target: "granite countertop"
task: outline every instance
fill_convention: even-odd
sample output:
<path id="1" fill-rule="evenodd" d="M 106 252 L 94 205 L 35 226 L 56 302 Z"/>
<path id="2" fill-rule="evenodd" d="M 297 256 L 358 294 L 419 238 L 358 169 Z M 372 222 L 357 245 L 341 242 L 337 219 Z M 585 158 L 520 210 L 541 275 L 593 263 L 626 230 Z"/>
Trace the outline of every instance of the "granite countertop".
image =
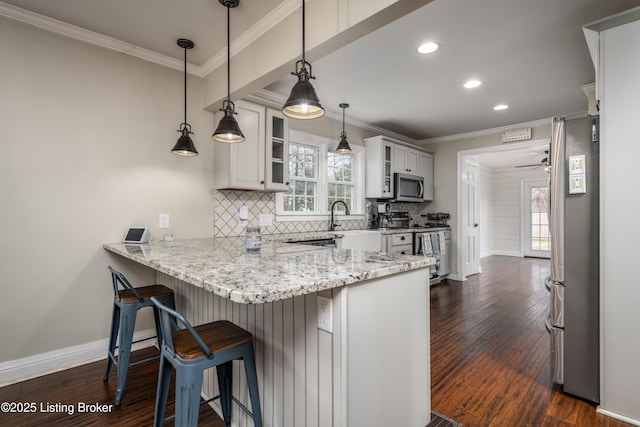
<path id="1" fill-rule="evenodd" d="M 244 237 L 208 238 L 168 242 L 160 241 L 139 245 L 126 245 L 122 243 L 107 243 L 103 245 L 105 249 L 193 285 L 197 286 L 238 303 L 251 304 L 271 302 L 332 288 L 339 287 L 375 278 L 426 267 L 434 263 L 435 259 L 422 256 L 402 255 L 390 255 L 360 250 L 338 249 L 286 243 L 292 240 L 303 240 L 301 233 L 283 235 L 263 235 L 262 249 L 257 252 L 247 252 L 244 247 Z M 317 238 L 321 233 L 312 233 L 306 238 Z M 327 232 L 327 236 L 335 236 L 341 233 Z"/>
<path id="2" fill-rule="evenodd" d="M 434 232 L 446 230 L 450 230 L 450 228 L 445 226 L 441 227 L 421 227 L 399 228 L 380 228 L 381 234 L 383 235 L 396 234 L 418 232 Z"/>

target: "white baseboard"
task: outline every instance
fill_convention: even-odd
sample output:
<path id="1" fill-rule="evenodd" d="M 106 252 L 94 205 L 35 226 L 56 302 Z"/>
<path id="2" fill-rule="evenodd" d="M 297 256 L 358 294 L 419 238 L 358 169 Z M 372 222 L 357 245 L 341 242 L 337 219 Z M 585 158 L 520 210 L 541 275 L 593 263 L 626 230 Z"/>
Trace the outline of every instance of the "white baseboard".
<path id="1" fill-rule="evenodd" d="M 19 359 L 0 363 L 0 387 L 78 366 L 106 358 L 108 346 L 108 339 L 92 342 Z M 156 336 L 155 328 L 134 333 L 134 341 Z M 131 350 L 137 350 L 155 345 L 155 340 L 147 340 L 133 345 Z"/>
<path id="2" fill-rule="evenodd" d="M 496 251 L 492 251 L 492 255 L 510 256 L 515 257 L 523 257 L 523 254 L 519 251 L 508 251 L 494 250 Z"/>
<path id="3" fill-rule="evenodd" d="M 600 413 L 609 417 L 620 420 L 625 422 L 636 426 L 640 426 L 640 420 L 631 419 L 631 418 L 612 412 L 602 408 L 600 405 L 596 410 L 596 412 Z"/>

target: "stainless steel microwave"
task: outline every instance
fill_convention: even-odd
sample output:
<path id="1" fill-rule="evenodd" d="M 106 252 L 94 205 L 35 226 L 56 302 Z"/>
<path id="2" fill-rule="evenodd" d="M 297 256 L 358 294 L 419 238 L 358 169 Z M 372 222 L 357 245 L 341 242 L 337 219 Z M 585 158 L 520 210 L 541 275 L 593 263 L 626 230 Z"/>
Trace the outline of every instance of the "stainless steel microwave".
<path id="1" fill-rule="evenodd" d="M 423 202 L 424 186 L 424 178 L 420 176 L 398 173 L 394 173 L 394 200 L 400 202 Z"/>

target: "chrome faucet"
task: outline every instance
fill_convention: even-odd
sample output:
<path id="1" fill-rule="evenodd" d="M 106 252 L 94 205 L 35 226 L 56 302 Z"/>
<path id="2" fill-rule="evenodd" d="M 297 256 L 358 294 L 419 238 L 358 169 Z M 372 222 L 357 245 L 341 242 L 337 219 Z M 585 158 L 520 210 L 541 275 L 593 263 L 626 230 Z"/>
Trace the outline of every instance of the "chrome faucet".
<path id="1" fill-rule="evenodd" d="M 335 227 L 340 225 L 335 223 L 334 218 L 334 209 L 336 205 L 336 204 L 341 203 L 344 205 L 345 209 L 345 213 L 346 215 L 350 215 L 350 213 L 349 209 L 347 205 L 344 201 L 340 200 L 337 200 L 332 204 L 331 209 L 331 215 L 330 222 L 329 231 L 335 231 Z"/>

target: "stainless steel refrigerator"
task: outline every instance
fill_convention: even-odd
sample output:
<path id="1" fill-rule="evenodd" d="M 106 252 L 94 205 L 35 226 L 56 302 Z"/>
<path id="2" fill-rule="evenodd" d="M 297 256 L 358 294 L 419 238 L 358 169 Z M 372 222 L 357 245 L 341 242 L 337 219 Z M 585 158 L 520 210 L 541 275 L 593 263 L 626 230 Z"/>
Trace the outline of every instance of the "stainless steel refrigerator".
<path id="1" fill-rule="evenodd" d="M 598 117 L 588 116 L 576 119 L 554 118 L 550 151 L 550 193 L 551 273 L 545 284 L 550 293 L 550 311 L 546 326 L 551 336 L 551 375 L 554 382 L 562 384 L 564 392 L 595 402 L 600 402 L 599 361 L 599 202 Z"/>

